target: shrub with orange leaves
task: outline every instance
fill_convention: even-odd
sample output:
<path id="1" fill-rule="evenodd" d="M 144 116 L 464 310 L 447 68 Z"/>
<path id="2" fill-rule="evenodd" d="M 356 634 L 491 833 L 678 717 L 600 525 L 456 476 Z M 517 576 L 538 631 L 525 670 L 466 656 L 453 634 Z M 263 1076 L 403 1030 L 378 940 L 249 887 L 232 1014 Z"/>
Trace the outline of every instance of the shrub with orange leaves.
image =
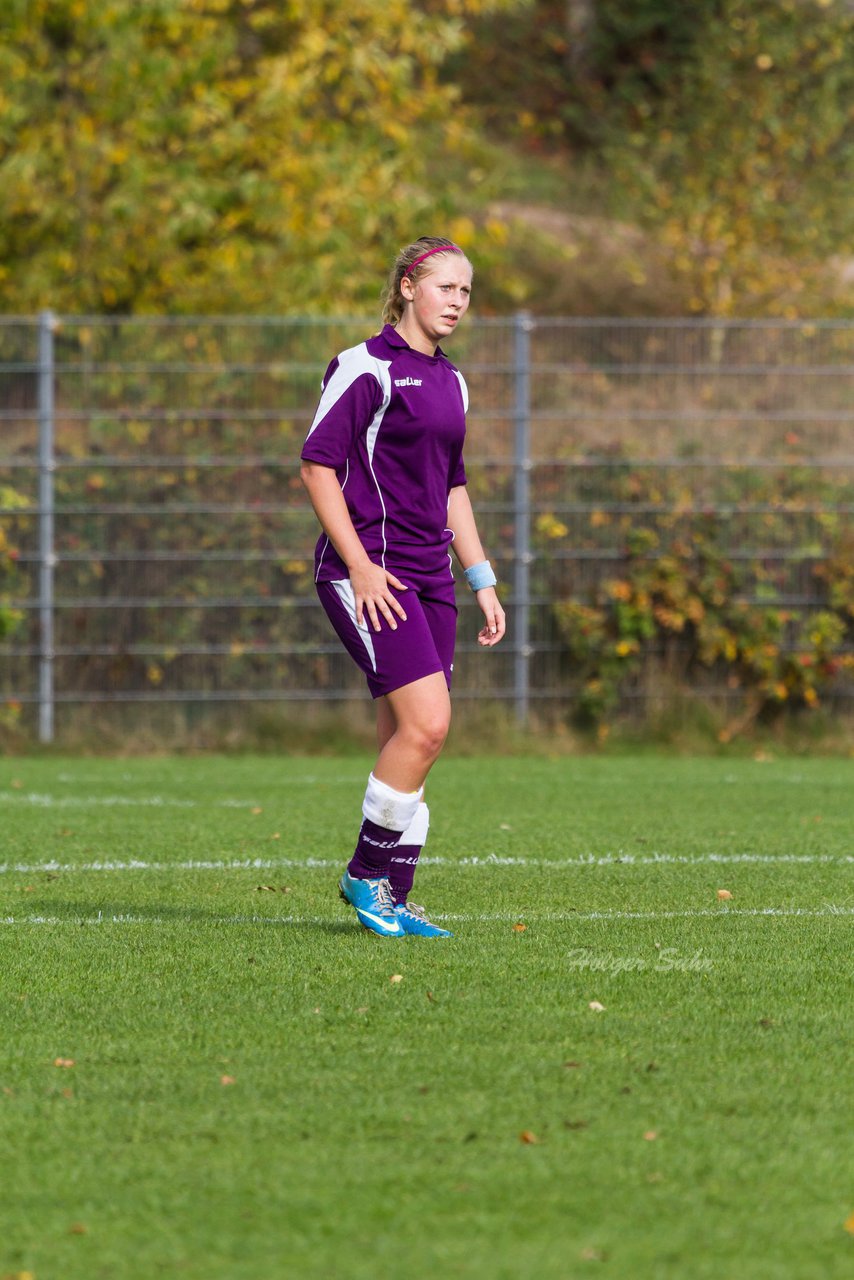
<path id="1" fill-rule="evenodd" d="M 854 670 L 854 548 L 850 534 L 840 532 L 831 518 L 823 523 L 828 549 L 824 554 L 813 540 L 809 556 L 797 550 L 790 559 L 737 556 L 730 553 L 732 535 L 725 512 L 687 507 L 679 493 L 666 493 L 661 476 L 637 467 L 617 483 L 648 513 L 645 523 L 628 526 L 618 571 L 593 583 L 584 596 L 557 600 L 552 609 L 567 655 L 581 680 L 575 718 L 580 724 L 602 729 L 619 705 L 623 694 L 653 662 L 666 658 L 669 670 L 688 682 L 706 670 L 730 690 L 741 690 L 743 705 L 735 726 L 793 710 L 812 711 L 839 677 Z M 799 536 L 793 516 L 803 510 L 806 493 L 790 475 L 784 492 L 778 475 L 765 476 L 748 469 L 727 481 L 749 497 L 752 506 L 763 504 L 768 533 L 786 546 Z M 801 566 L 810 562 L 815 606 L 790 604 L 792 592 L 785 579 L 791 565 Z M 837 495 L 827 490 L 828 511 Z M 738 729 L 723 731 L 727 741 Z"/>

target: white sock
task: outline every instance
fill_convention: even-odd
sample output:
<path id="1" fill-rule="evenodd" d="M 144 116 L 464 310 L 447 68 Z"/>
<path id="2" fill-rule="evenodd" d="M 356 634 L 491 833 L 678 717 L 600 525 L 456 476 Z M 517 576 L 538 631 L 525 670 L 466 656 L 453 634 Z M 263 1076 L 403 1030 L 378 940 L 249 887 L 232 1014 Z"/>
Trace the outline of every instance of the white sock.
<path id="1" fill-rule="evenodd" d="M 422 849 L 426 842 L 429 826 L 429 809 L 426 803 L 422 801 L 419 805 L 415 816 L 410 824 L 403 833 L 399 843 L 403 846 L 416 846 Z"/>
<path id="2" fill-rule="evenodd" d="M 362 812 L 364 817 L 377 825 L 393 831 L 405 832 L 416 816 L 423 793 L 423 787 L 417 791 L 406 793 L 398 791 L 379 780 L 371 772 L 364 799 Z"/>

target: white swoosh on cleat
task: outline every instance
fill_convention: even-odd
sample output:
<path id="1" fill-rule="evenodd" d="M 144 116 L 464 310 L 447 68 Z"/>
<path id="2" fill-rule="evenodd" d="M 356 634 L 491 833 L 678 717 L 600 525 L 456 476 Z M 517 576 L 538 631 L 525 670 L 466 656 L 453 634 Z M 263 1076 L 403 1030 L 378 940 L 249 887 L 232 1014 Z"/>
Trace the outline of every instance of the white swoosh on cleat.
<path id="1" fill-rule="evenodd" d="M 372 921 L 384 932 L 392 932 L 394 933 L 403 932 L 397 920 L 391 925 L 381 917 L 375 915 L 363 909 L 358 909 L 359 916 L 363 916 Z"/>

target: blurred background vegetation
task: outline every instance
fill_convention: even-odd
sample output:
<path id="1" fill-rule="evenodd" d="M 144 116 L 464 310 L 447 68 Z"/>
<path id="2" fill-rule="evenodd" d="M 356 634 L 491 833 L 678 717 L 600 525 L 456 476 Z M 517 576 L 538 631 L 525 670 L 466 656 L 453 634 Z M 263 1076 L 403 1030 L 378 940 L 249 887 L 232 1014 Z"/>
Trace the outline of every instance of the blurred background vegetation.
<path id="1" fill-rule="evenodd" d="M 523 305 L 542 314 L 848 316 L 854 311 L 854 4 L 846 0 L 410 0 L 5 0 L 0 13 L 0 312 L 21 314 L 47 307 L 75 313 L 338 313 L 374 311 L 388 261 L 400 245 L 423 233 L 448 233 L 469 249 L 478 269 L 477 303 L 483 313 L 503 313 Z"/>

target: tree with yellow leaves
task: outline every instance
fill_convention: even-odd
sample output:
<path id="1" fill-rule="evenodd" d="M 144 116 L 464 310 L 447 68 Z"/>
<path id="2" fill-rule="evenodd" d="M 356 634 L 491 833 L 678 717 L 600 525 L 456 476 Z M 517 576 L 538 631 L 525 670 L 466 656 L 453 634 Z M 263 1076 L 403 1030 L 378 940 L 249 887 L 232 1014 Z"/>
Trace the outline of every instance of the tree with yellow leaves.
<path id="1" fill-rule="evenodd" d="M 393 245 L 425 230 L 447 226 L 455 207 L 447 191 L 430 186 L 425 169 L 425 139 L 453 142 L 458 94 L 438 77 L 442 61 L 463 41 L 465 14 L 500 8 L 511 0 L 445 0 L 425 6 L 402 0 L 377 5 L 366 0 L 145 0 L 7 0 L 0 18 L 0 310 L 26 312 L 44 307 L 81 312 L 247 312 L 338 311 L 374 301 L 376 273 Z"/>
<path id="2" fill-rule="evenodd" d="M 614 169 L 651 225 L 655 226 L 672 252 L 676 271 L 689 282 L 689 305 L 696 312 L 716 315 L 761 313 L 798 317 L 811 290 L 827 304 L 834 295 L 833 267 L 841 273 L 854 253 L 854 59 L 854 11 L 840 0 L 725 0 L 710 17 L 693 56 L 666 96 L 637 113 L 627 137 L 617 137 L 606 151 Z"/>

